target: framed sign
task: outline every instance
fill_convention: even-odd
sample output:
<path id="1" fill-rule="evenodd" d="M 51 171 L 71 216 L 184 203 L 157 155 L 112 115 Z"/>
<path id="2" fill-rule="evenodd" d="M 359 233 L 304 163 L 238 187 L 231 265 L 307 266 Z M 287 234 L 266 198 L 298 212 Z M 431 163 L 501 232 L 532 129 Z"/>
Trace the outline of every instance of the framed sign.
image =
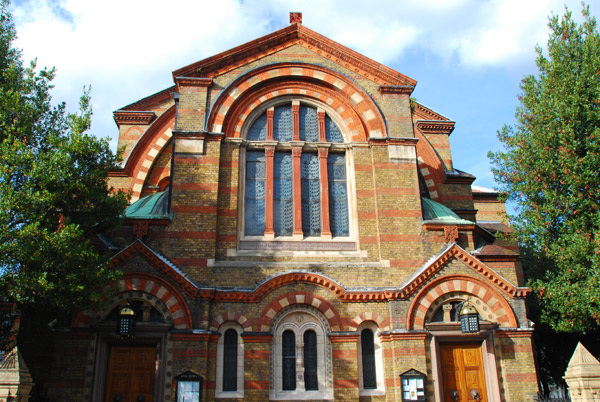
<path id="1" fill-rule="evenodd" d="M 402 393 L 402 401 L 426 401 L 425 392 L 425 383 L 426 375 L 414 369 L 411 369 L 400 375 L 401 379 Z"/>

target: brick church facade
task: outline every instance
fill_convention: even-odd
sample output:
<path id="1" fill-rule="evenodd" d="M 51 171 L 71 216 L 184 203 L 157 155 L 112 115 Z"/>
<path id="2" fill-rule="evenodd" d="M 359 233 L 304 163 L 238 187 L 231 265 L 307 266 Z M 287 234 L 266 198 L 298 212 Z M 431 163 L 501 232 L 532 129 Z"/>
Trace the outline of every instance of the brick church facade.
<path id="1" fill-rule="evenodd" d="M 327 400 L 528 401 L 538 392 L 530 325 L 526 315 L 524 282 L 517 248 L 496 239 L 496 234 L 507 229 L 500 214 L 505 208 L 494 191 L 471 186 L 476 177 L 454 168 L 449 139 L 455 122 L 410 99 L 416 81 L 347 48 L 301 25 L 301 16 L 293 13 L 289 27 L 172 72 L 175 85 L 113 112 L 124 154 L 123 169 L 110 173 L 110 186 L 132 192 L 132 198 L 122 230 L 103 236 L 103 246 L 113 251 L 112 265 L 124 273 L 104 311 L 84 311 L 74 317 L 69 328 L 50 334 L 49 365 L 41 386 L 50 400 L 76 401 Z M 118 336 L 117 324 L 126 312 L 133 313 L 134 336 Z M 470 313 L 479 327 L 465 328 L 461 313 Z M 41 362 L 29 364 L 35 380 Z M 67 367 L 69 375 L 57 374 Z"/>

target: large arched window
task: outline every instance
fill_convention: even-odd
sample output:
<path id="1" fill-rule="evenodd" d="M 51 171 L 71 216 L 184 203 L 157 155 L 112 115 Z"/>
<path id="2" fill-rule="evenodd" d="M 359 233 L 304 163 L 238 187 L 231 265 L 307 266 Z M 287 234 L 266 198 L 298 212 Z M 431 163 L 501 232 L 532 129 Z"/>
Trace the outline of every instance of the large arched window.
<path id="1" fill-rule="evenodd" d="M 246 132 L 246 143 L 244 185 L 243 236 L 260 236 L 265 238 L 288 237 L 297 238 L 312 237 L 317 238 L 348 237 L 350 233 L 346 163 L 346 148 L 341 130 L 325 111 L 312 104 L 291 100 L 268 108 L 252 121 Z"/>
<path id="2" fill-rule="evenodd" d="M 323 324 L 313 315 L 303 311 L 288 313 L 276 326 L 273 339 L 272 352 L 274 354 L 272 370 L 273 386 L 270 397 L 271 400 L 278 400 L 333 399 L 333 392 L 331 378 L 331 365 L 330 348 Z"/>
<path id="3" fill-rule="evenodd" d="M 379 338 L 379 329 L 375 323 L 368 321 L 362 324 L 359 328 L 359 340 L 358 345 L 359 357 L 358 361 L 360 394 L 362 396 L 372 396 L 385 394 L 385 386 L 383 368 L 383 360 L 381 344 Z"/>
<path id="4" fill-rule="evenodd" d="M 226 322 L 219 329 L 220 336 L 218 341 L 217 350 L 216 385 L 215 398 L 243 398 L 244 394 L 243 376 L 244 372 L 244 350 L 241 335 L 242 330 L 238 323 L 232 322 Z"/>

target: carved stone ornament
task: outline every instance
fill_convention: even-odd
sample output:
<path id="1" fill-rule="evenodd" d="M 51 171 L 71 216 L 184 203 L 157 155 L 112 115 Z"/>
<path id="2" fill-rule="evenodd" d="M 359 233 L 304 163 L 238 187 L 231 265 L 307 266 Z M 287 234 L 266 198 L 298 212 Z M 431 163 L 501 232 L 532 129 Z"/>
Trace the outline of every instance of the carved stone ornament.
<path id="1" fill-rule="evenodd" d="M 148 230 L 148 222 L 144 221 L 135 221 L 133 225 L 133 232 L 137 239 L 141 239 L 142 238 L 147 234 Z"/>
<path id="2" fill-rule="evenodd" d="M 302 24 L 302 13 L 300 12 L 290 12 L 290 24 L 295 24 L 293 23 Z"/>
<path id="3" fill-rule="evenodd" d="M 444 226 L 444 234 L 446 242 L 451 243 L 455 243 L 459 236 L 458 227 L 456 226 Z"/>

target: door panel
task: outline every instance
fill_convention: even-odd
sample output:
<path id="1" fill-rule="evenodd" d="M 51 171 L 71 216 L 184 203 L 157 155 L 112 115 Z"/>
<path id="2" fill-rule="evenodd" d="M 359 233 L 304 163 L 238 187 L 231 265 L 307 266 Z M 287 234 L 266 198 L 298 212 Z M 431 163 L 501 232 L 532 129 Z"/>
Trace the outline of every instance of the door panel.
<path id="1" fill-rule="evenodd" d="M 440 344 L 440 352 L 443 387 L 443 402 L 450 402 L 458 401 L 462 402 L 486 402 L 487 398 L 485 386 L 485 379 L 481 349 L 481 344 Z M 479 399 L 473 398 L 472 391 L 476 391 L 479 395 Z"/>
<path id="2" fill-rule="evenodd" d="M 110 348 L 109 356 L 105 397 L 105 402 L 138 402 L 138 397 L 143 396 L 143 402 L 153 402 L 155 373 L 156 367 L 156 347 L 148 347 L 114 346 Z"/>

